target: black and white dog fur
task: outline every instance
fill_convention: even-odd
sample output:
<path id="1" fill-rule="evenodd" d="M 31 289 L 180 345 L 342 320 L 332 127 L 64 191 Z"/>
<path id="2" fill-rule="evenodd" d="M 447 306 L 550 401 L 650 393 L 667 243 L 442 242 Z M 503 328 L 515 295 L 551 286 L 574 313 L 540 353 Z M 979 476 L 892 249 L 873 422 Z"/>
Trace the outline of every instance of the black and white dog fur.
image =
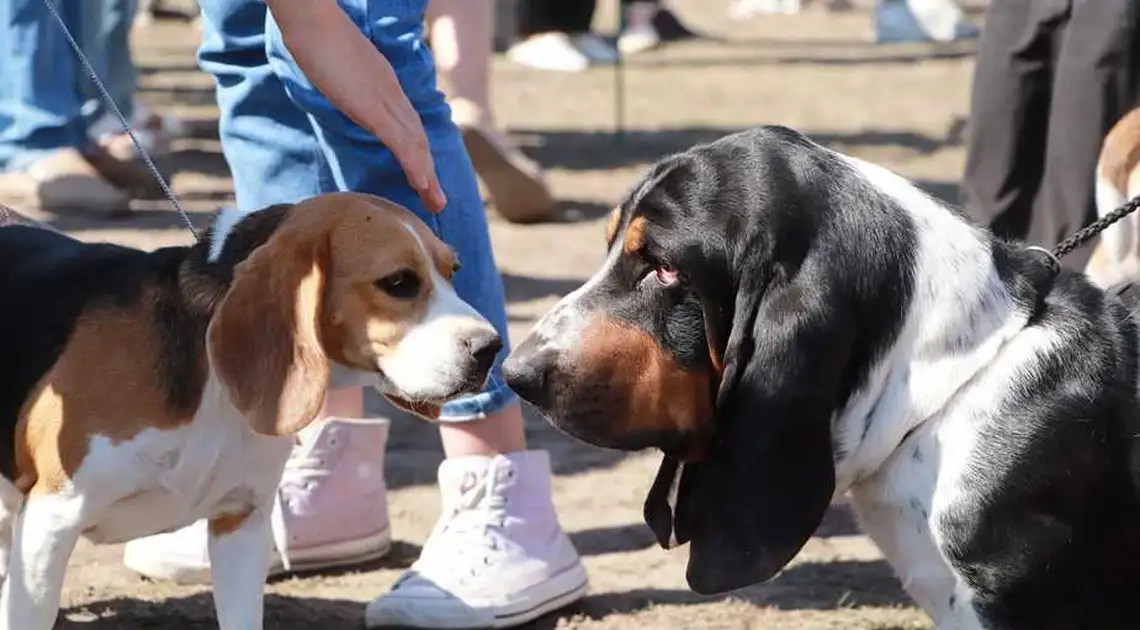
<path id="1" fill-rule="evenodd" d="M 1140 627 L 1140 499 L 1135 449 L 1139 439 L 1137 290 L 1127 284 L 1102 292 L 1079 273 L 1064 270 L 1055 278 L 1038 252 L 999 240 L 905 179 L 879 166 L 831 151 L 784 127 L 761 127 L 660 160 L 615 211 L 607 234 L 609 255 L 598 273 L 554 307 L 510 356 L 504 369 L 509 383 L 563 430 L 590 443 L 627 450 L 660 447 L 666 456 L 646 503 L 646 518 L 664 547 L 689 542 L 688 584 L 699 593 L 717 593 L 765 581 L 786 565 L 811 536 L 833 498 L 848 492 L 861 525 L 881 549 L 908 592 L 942 630 L 1118 629 Z"/>

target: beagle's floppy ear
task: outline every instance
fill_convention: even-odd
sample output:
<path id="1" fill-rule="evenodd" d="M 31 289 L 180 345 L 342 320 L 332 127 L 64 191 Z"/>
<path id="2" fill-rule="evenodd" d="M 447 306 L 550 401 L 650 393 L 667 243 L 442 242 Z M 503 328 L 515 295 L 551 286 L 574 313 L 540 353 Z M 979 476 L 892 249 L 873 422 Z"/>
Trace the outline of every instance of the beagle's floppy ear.
<path id="1" fill-rule="evenodd" d="M 723 372 L 717 393 L 716 434 L 703 459 L 685 464 L 666 456 L 645 505 L 645 518 L 663 546 L 691 542 L 687 579 L 693 591 L 704 594 L 719 593 L 766 581 L 789 562 L 818 527 L 830 503 L 835 485 L 830 422 L 841 392 L 844 367 L 854 333 L 853 326 L 827 315 L 827 283 L 819 278 L 798 277 L 787 282 L 778 270 L 773 281 L 739 288 L 733 313 L 719 313 L 705 307 L 710 345 L 724 342 L 723 350 L 713 347 L 709 354 L 723 359 Z"/>
<path id="2" fill-rule="evenodd" d="M 304 428 L 315 418 L 327 393 L 330 376 L 330 363 L 320 342 L 319 330 L 328 254 L 325 239 L 310 234 L 281 233 L 253 252 L 248 259 L 236 267 L 231 287 L 219 305 L 208 330 L 209 352 L 213 366 L 234 405 L 249 421 L 253 432 L 266 435 L 292 435 Z"/>

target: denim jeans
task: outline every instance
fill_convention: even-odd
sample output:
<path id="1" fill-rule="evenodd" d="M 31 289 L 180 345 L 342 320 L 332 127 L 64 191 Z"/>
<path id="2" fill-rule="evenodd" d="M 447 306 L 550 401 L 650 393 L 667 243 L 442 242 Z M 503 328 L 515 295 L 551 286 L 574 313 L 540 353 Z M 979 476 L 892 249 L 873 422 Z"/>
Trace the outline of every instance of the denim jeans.
<path id="1" fill-rule="evenodd" d="M 82 148 L 88 141 L 87 124 L 101 113 L 102 106 L 84 108 L 84 103 L 99 96 L 59 25 L 42 0 L 2 0 L 0 4 L 0 169 L 16 170 L 36 161 L 49 153 L 65 147 Z M 127 45 L 127 36 L 138 0 L 51 0 L 120 107 L 129 118 L 134 92 L 134 72 Z"/>
<path id="2" fill-rule="evenodd" d="M 955 0 L 881 0 L 875 4 L 874 21 L 877 42 L 883 43 L 921 41 L 928 39 L 936 41 L 952 41 L 962 33 L 964 14 Z"/>
<path id="3" fill-rule="evenodd" d="M 0 168 L 15 170 L 35 161 L 48 153 L 66 147 L 80 147 L 86 142 L 86 129 L 80 112 L 82 103 L 79 87 L 79 68 L 64 34 L 42 0 L 7 0 L 0 3 Z M 79 36 L 83 0 L 51 0 L 74 33 Z"/>
<path id="4" fill-rule="evenodd" d="M 132 118 L 136 83 L 136 71 L 131 52 L 129 38 L 131 27 L 139 7 L 139 0 L 80 0 L 84 6 L 84 12 L 81 18 L 81 45 L 115 104 L 129 122 Z M 81 86 L 81 96 L 84 100 L 83 114 L 86 121 L 90 124 L 109 111 L 99 90 L 88 78 L 85 70 L 80 64 Z"/>
<path id="5" fill-rule="evenodd" d="M 503 289 L 492 252 L 486 216 L 472 166 L 442 93 L 438 90 L 433 59 L 422 36 L 426 0 L 341 0 L 340 6 L 390 63 L 425 126 L 441 185 L 449 201 L 440 214 L 428 213 L 391 152 L 374 137 L 335 108 L 304 76 L 284 46 L 279 30 L 262 0 L 201 0 L 204 34 L 198 57 L 201 68 L 215 76 L 223 152 L 233 176 L 237 204 L 241 210 L 253 210 L 273 204 L 295 202 L 322 192 L 355 191 L 386 197 L 413 210 L 439 237 L 455 249 L 463 265 L 453 280 L 458 294 L 486 317 L 506 340 L 507 328 Z M 483 392 L 444 404 L 440 420 L 454 422 L 478 420 L 516 400 L 502 378 L 501 363 L 509 350 L 505 343 Z"/>

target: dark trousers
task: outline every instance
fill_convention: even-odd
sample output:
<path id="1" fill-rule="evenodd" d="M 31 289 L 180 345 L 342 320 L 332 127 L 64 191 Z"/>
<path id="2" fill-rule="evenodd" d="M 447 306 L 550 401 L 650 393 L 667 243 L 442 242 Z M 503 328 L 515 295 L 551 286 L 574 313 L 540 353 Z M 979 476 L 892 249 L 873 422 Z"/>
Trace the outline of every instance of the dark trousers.
<path id="1" fill-rule="evenodd" d="M 596 0 L 519 0 L 517 4 L 517 13 L 518 34 L 522 37 L 544 32 L 556 31 L 574 34 L 589 31 L 596 8 Z M 620 4 L 625 5 L 638 0 L 622 0 Z"/>
<path id="2" fill-rule="evenodd" d="M 1051 248 L 1074 231 L 1095 220 L 1094 171 L 1103 138 L 1117 120 L 1137 104 L 1140 81 L 1140 42 L 1136 41 L 1140 8 L 1140 0 L 993 0 L 989 6 L 974 75 L 962 201 L 968 213 L 1001 236 Z M 1062 260 L 1068 268 L 1083 268 L 1092 247 L 1086 245 Z"/>

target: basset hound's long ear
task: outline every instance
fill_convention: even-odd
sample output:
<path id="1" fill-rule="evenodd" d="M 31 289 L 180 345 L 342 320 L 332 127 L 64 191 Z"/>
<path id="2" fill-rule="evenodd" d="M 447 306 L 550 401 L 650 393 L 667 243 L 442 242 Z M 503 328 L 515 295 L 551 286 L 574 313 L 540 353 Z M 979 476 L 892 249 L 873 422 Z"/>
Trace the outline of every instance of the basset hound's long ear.
<path id="1" fill-rule="evenodd" d="M 704 299 L 706 324 L 714 368 L 718 357 L 724 362 L 717 393 L 716 436 L 702 459 L 691 463 L 665 458 L 646 503 L 645 516 L 662 546 L 691 543 L 687 579 L 693 591 L 704 594 L 720 593 L 762 582 L 772 577 L 796 555 L 821 522 L 834 492 L 835 478 L 830 426 L 854 333 L 853 326 L 829 316 L 827 281 L 804 272 L 789 280 L 779 267 L 766 279 L 738 288 L 733 313 L 717 312 L 715 305 L 734 304 L 731 295 Z"/>
<path id="2" fill-rule="evenodd" d="M 319 338 L 319 331 L 328 260 L 327 237 L 291 230 L 276 235 L 236 267 L 231 287 L 217 309 L 208 331 L 208 348 L 213 367 L 234 405 L 248 420 L 253 431 L 266 435 L 292 435 L 304 428 L 316 417 L 327 393 L 330 377 L 330 364 Z"/>

